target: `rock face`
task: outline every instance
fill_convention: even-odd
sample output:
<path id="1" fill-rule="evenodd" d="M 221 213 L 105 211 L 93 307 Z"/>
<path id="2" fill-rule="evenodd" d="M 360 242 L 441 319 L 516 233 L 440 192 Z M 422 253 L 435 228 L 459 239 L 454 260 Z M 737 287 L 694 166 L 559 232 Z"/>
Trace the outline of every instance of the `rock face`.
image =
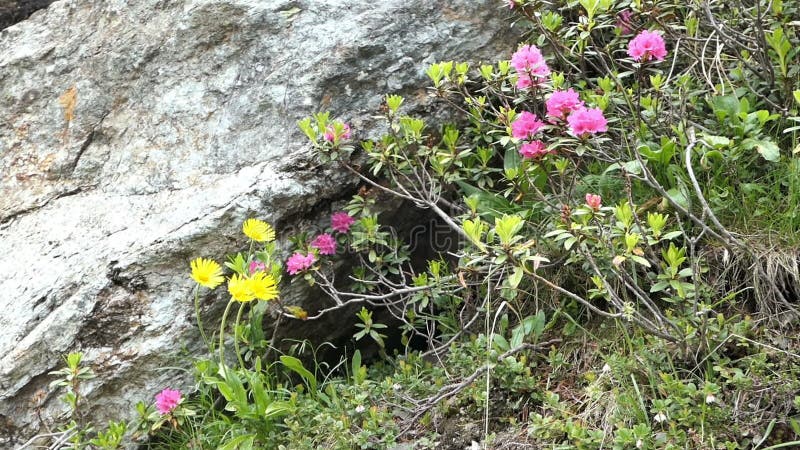
<path id="1" fill-rule="evenodd" d="M 315 111 L 329 109 L 350 122 L 361 137 L 374 132 L 372 119 L 385 92 L 403 92 L 412 107 L 425 101 L 424 67 L 435 60 L 492 60 L 509 55 L 512 42 L 500 3 L 491 0 L 407 1 L 329 0 L 63 0 L 0 33 L 0 445 L 34 434 L 41 428 L 36 409 L 48 424 L 57 421 L 61 406 L 55 393 L 33 401 L 52 379 L 47 372 L 63 366 L 62 355 L 79 349 L 99 377 L 85 386 L 95 420 L 125 417 L 137 400 L 150 400 L 161 387 L 190 381 L 186 372 L 164 369 L 188 362 L 178 356 L 202 347 L 194 321 L 187 262 L 195 256 L 220 257 L 245 245 L 239 226 L 246 217 L 256 216 L 272 222 L 278 230 L 323 222 L 332 202 L 349 197 L 356 184 L 352 178 L 314 163 L 295 121 Z M 221 297 L 203 299 L 211 318 Z M 330 326 L 330 336 L 350 331 Z"/>

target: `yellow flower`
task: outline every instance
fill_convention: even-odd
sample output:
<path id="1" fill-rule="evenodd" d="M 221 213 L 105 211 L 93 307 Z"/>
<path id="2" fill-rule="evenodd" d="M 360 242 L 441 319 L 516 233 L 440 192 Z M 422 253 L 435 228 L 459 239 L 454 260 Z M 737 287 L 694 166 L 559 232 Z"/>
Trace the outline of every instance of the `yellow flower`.
<path id="1" fill-rule="evenodd" d="M 275 238 L 275 231 L 269 224 L 260 220 L 251 218 L 245 221 L 242 228 L 245 235 L 254 241 L 263 242 L 272 242 Z"/>
<path id="2" fill-rule="evenodd" d="M 235 274 L 229 278 L 228 285 L 228 291 L 234 300 L 240 302 L 248 302 L 254 300 L 255 298 L 250 288 L 250 284 L 248 280 L 238 274 Z"/>
<path id="3" fill-rule="evenodd" d="M 278 290 L 276 280 L 272 275 L 268 275 L 262 272 L 256 272 L 252 277 L 247 280 L 248 287 L 255 298 L 267 301 L 272 300 L 278 297 Z"/>
<path id="4" fill-rule="evenodd" d="M 191 269 L 191 278 L 200 285 L 212 289 L 214 289 L 224 281 L 222 270 L 219 264 L 212 260 L 201 258 L 197 258 L 190 263 Z"/>

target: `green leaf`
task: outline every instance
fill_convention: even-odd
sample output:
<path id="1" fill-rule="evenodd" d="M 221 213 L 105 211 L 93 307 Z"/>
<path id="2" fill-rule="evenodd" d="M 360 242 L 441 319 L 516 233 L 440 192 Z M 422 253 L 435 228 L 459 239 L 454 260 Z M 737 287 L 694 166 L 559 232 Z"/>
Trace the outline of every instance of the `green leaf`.
<path id="1" fill-rule="evenodd" d="M 225 444 L 219 447 L 219 450 L 233 450 L 240 449 L 252 448 L 256 435 L 254 434 L 248 434 L 244 435 L 238 436 L 225 443 Z"/>
<path id="2" fill-rule="evenodd" d="M 504 245 L 511 245 L 515 239 L 518 238 L 517 233 L 520 231 L 524 224 L 523 220 L 520 216 L 514 215 L 505 215 L 501 218 L 495 219 L 495 231 L 500 239 L 501 243 Z"/>
<path id="3" fill-rule="evenodd" d="M 650 293 L 654 293 L 662 291 L 668 287 L 669 286 L 669 282 L 665 281 L 659 281 L 651 287 L 650 292 Z"/>
<path id="4" fill-rule="evenodd" d="M 521 157 L 519 153 L 516 148 L 512 147 L 506 150 L 504 157 L 504 171 L 514 170 L 518 169 L 521 163 Z"/>
<path id="5" fill-rule="evenodd" d="M 629 255 L 630 259 L 641 265 L 649 268 L 651 265 L 645 258 L 635 255 Z"/>
<path id="6" fill-rule="evenodd" d="M 750 138 L 744 140 L 742 143 L 743 147 L 750 149 L 754 147 L 764 159 L 771 162 L 778 162 L 780 159 L 780 148 L 772 140 L 766 139 L 754 139 Z"/>
<path id="7" fill-rule="evenodd" d="M 672 188 L 667 191 L 667 197 L 674 202 L 684 208 L 689 208 L 689 203 L 688 198 L 677 188 Z"/>
<path id="8" fill-rule="evenodd" d="M 291 404 L 281 401 L 276 401 L 268 405 L 264 411 L 264 417 L 269 419 L 272 418 L 287 414 L 291 411 Z"/>
<path id="9" fill-rule="evenodd" d="M 682 231 L 673 231 L 667 233 L 663 235 L 662 240 L 670 240 L 678 237 L 684 234 L 683 233 Z"/>
<path id="10" fill-rule="evenodd" d="M 281 363 L 286 367 L 301 376 L 309 386 L 312 391 L 317 391 L 317 381 L 314 375 L 303 366 L 301 361 L 294 357 L 285 355 L 280 357 Z"/>
<path id="11" fill-rule="evenodd" d="M 519 286 L 524 274 L 522 267 L 515 267 L 512 273 L 508 277 L 508 282 L 511 287 L 515 289 Z"/>
<path id="12" fill-rule="evenodd" d="M 358 375 L 361 368 L 361 355 L 360 350 L 356 349 L 353 355 L 351 365 L 351 370 L 354 381 L 358 382 Z"/>
<path id="13" fill-rule="evenodd" d="M 701 136 L 702 140 L 711 147 L 718 148 L 728 147 L 730 144 L 730 139 L 726 137 L 722 136 L 712 135 L 707 135 L 705 134 Z"/>

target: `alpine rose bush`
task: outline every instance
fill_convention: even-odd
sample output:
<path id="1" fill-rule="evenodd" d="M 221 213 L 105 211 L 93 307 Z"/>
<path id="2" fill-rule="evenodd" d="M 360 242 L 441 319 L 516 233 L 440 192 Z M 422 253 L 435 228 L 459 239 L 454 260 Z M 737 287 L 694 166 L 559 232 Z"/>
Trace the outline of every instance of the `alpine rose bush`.
<path id="1" fill-rule="evenodd" d="M 160 414 L 165 415 L 171 412 L 176 408 L 180 401 L 182 396 L 180 391 L 166 388 L 155 396 L 156 404 L 156 408 Z"/>
<path id="2" fill-rule="evenodd" d="M 532 159 L 541 157 L 547 154 L 548 152 L 545 145 L 542 141 L 533 141 L 522 145 L 519 151 L 520 155 L 527 159 Z"/>
<path id="3" fill-rule="evenodd" d="M 522 89 L 539 85 L 545 78 L 549 77 L 551 72 L 539 48 L 534 45 L 525 45 L 512 55 L 511 64 L 516 70 L 518 74 L 517 88 Z"/>
<path id="4" fill-rule="evenodd" d="M 634 60 L 644 62 L 649 61 L 652 57 L 661 62 L 667 55 L 664 41 L 660 34 L 648 30 L 644 30 L 638 35 L 630 41 L 629 46 L 628 53 Z"/>
<path id="5" fill-rule="evenodd" d="M 347 233 L 352 225 L 356 220 L 348 214 L 344 212 L 336 212 L 331 217 L 331 225 L 332 229 L 340 233 Z"/>
<path id="6" fill-rule="evenodd" d="M 519 115 L 517 119 L 511 124 L 512 132 L 512 137 L 520 139 L 526 139 L 537 133 L 545 124 L 539 120 L 535 114 L 523 110 Z"/>
<path id="7" fill-rule="evenodd" d="M 582 107 L 568 115 L 567 121 L 573 135 L 583 138 L 596 133 L 607 131 L 607 122 L 600 108 L 595 108 L 589 109 Z"/>
<path id="8" fill-rule="evenodd" d="M 325 255 L 332 255 L 336 253 L 336 241 L 331 235 L 326 233 L 317 236 L 311 243 L 311 247 L 316 248 L 320 254 Z"/>
<path id="9" fill-rule="evenodd" d="M 324 139 L 329 142 L 333 142 L 337 140 L 336 131 L 334 125 L 329 125 L 326 129 L 324 135 Z M 351 136 L 351 129 L 348 123 L 343 123 L 343 131 L 340 136 L 337 137 L 340 139 L 349 139 Z"/>
<path id="10" fill-rule="evenodd" d="M 266 271 L 266 264 L 262 262 L 257 260 L 252 260 L 248 266 L 248 270 L 251 275 L 252 275 L 257 272 L 264 271 Z"/>
<path id="11" fill-rule="evenodd" d="M 309 269 L 313 265 L 316 260 L 314 253 L 308 253 L 306 256 L 299 252 L 293 254 L 287 261 L 286 265 L 288 273 L 291 275 L 295 275 L 299 273 L 303 272 Z"/>
<path id="12" fill-rule="evenodd" d="M 579 94 L 570 88 L 566 91 L 554 91 L 550 96 L 545 103 L 548 116 L 559 119 L 564 119 L 572 112 L 584 107 L 584 102 L 579 99 Z"/>
<path id="13" fill-rule="evenodd" d="M 596 194 L 587 193 L 585 197 L 585 202 L 592 210 L 597 211 L 601 208 L 602 202 L 601 196 Z"/>

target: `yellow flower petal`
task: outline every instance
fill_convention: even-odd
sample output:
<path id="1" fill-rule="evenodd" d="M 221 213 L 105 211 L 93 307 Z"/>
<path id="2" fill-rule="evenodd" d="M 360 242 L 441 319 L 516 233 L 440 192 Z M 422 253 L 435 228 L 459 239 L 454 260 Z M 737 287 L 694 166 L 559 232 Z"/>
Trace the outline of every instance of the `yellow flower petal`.
<path id="1" fill-rule="evenodd" d="M 252 277 L 247 280 L 248 285 L 253 296 L 258 299 L 268 301 L 277 298 L 279 294 L 276 281 L 272 275 L 268 275 L 262 272 L 257 272 Z"/>
<path id="2" fill-rule="evenodd" d="M 254 300 L 255 298 L 250 288 L 250 284 L 248 280 L 238 274 L 235 274 L 229 278 L 228 285 L 228 291 L 234 300 L 240 302 L 248 302 Z"/>
<path id="3" fill-rule="evenodd" d="M 275 238 L 275 231 L 269 224 L 260 220 L 251 218 L 245 221 L 242 228 L 245 235 L 251 239 L 258 242 L 272 242 Z"/>
<path id="4" fill-rule="evenodd" d="M 201 258 L 197 258 L 190 263 L 192 279 L 200 285 L 210 289 L 214 289 L 224 281 L 222 270 L 220 265 L 213 260 Z"/>

